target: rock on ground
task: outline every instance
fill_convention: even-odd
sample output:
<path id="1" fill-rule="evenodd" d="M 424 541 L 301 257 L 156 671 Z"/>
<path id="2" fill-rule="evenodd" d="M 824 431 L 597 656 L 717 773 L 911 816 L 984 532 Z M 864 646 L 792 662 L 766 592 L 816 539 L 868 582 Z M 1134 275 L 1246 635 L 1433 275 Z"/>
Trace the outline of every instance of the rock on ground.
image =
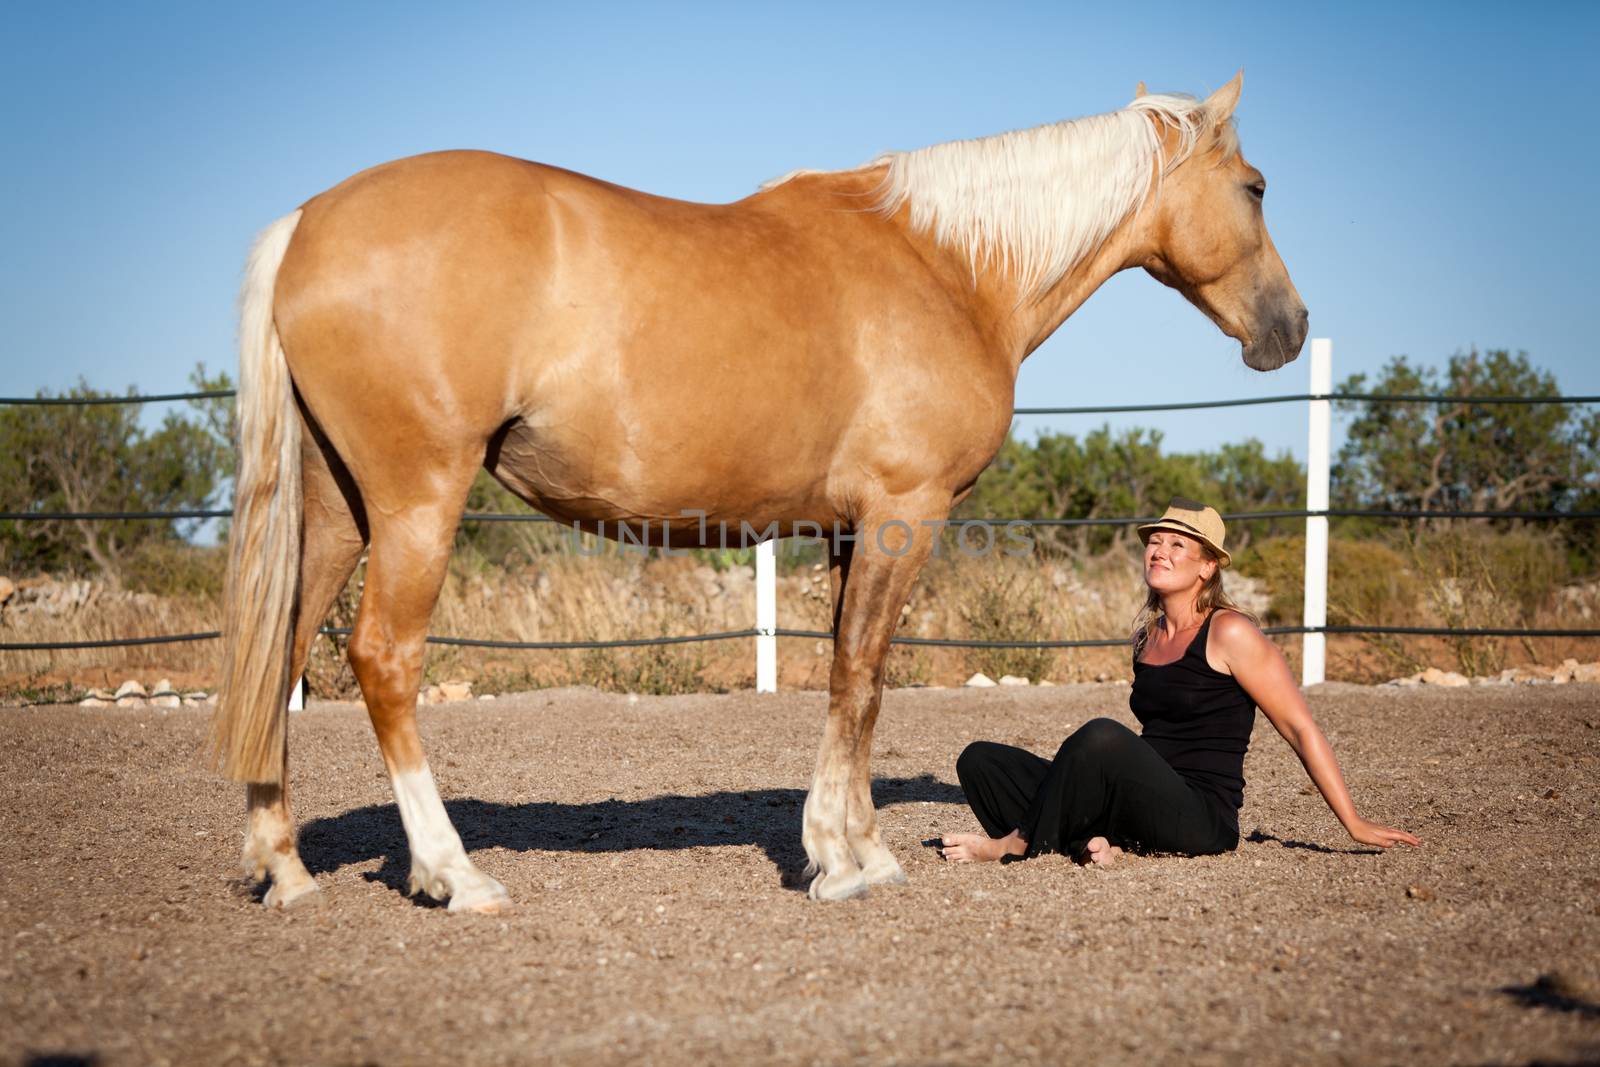
<path id="1" fill-rule="evenodd" d="M 1496 676 L 1468 678 L 1458 673 L 1431 667 L 1406 677 L 1392 679 L 1385 685 L 1396 686 L 1437 685 L 1453 687 L 1469 685 L 1499 685 L 1519 683 L 1534 684 L 1565 684 L 1573 682 L 1593 683 L 1600 682 L 1600 662 L 1582 663 L 1569 657 L 1557 668 L 1535 665 L 1505 668 Z"/>

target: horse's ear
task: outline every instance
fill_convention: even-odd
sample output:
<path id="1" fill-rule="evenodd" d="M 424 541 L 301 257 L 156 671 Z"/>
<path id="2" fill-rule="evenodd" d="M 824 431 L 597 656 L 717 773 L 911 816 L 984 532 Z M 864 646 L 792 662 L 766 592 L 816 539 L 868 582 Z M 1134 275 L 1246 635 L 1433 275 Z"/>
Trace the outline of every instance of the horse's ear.
<path id="1" fill-rule="evenodd" d="M 1212 94 L 1205 102 L 1205 106 L 1216 122 L 1221 123 L 1231 118 L 1238 104 L 1242 90 L 1242 73 L 1242 69 L 1225 85 Z"/>
<path id="2" fill-rule="evenodd" d="M 1147 90 L 1145 82 L 1141 80 L 1137 83 L 1134 95 L 1135 99 L 1143 97 L 1147 95 Z"/>

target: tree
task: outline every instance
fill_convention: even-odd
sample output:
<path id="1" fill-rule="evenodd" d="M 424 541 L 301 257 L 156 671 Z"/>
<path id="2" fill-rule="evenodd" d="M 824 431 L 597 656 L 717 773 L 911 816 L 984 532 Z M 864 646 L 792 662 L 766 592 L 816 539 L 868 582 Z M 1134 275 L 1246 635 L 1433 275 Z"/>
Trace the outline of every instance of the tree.
<path id="1" fill-rule="evenodd" d="M 1353 413 L 1346 440 L 1332 473 L 1334 500 L 1338 506 L 1406 510 L 1558 510 L 1571 508 L 1580 496 L 1595 489 L 1595 449 L 1600 440 L 1600 420 L 1581 418 L 1574 407 L 1562 404 L 1486 405 L 1453 399 L 1428 403 L 1341 402 L 1340 411 Z M 1495 350 L 1481 355 L 1476 350 L 1452 357 L 1442 376 L 1435 368 L 1414 366 L 1403 356 L 1394 357 L 1373 382 L 1370 394 L 1446 394 L 1457 397 L 1501 395 L 1560 397 L 1553 375 L 1532 367 L 1526 354 Z M 1353 375 L 1338 387 L 1342 392 L 1367 392 L 1367 375 Z"/>
<path id="2" fill-rule="evenodd" d="M 1070 434 L 1041 434 L 1032 444 L 1009 438 L 958 514 L 964 516 L 1102 518 L 1159 514 L 1173 496 L 1187 496 L 1205 501 L 1225 512 L 1290 509 L 1302 506 L 1305 469 L 1287 452 L 1273 459 L 1257 439 L 1223 446 L 1216 452 L 1163 454 L 1161 431 L 1135 427 L 1115 432 L 1103 425 L 1080 439 Z M 1137 537 L 1133 525 L 1109 527 L 1041 527 L 1036 530 L 1037 541 L 1076 553 L 1131 546 Z M 1238 524 L 1229 547 L 1248 545 L 1251 530 Z M 1278 520 L 1274 525 L 1286 527 L 1293 520 Z"/>
<path id="3" fill-rule="evenodd" d="M 1203 487 L 1198 499 L 1212 503 L 1224 513 L 1296 510 L 1305 507 L 1306 470 L 1287 450 L 1274 457 L 1268 456 L 1262 441 L 1252 438 L 1239 443 L 1226 443 L 1216 452 L 1195 453 L 1188 458 L 1198 467 Z M 1286 518 L 1230 523 L 1228 540 L 1230 551 L 1236 553 L 1248 547 L 1253 536 L 1287 536 L 1304 530 L 1304 519 Z"/>
<path id="4" fill-rule="evenodd" d="M 232 468 L 232 449 L 227 436 L 226 401 L 193 401 L 194 411 L 169 410 L 153 432 L 140 425 L 138 404 L 11 406 L 0 410 L 0 510 L 11 512 L 60 512 L 184 510 L 212 508 Z M 113 520 L 29 520 L 0 522 L 0 562 L 7 570 L 30 571 L 96 569 L 112 585 L 121 585 L 125 560 L 140 546 L 161 540 L 178 541 L 200 523 L 117 519 Z M 198 388 L 231 388 L 227 374 L 208 378 L 201 363 L 190 378 Z M 115 395 L 98 391 L 81 382 L 61 396 L 84 399 Z M 42 389 L 39 398 L 54 395 Z"/>
<path id="5" fill-rule="evenodd" d="M 1103 425 L 1080 439 L 1070 434 L 1043 433 L 1031 444 L 1010 437 L 957 515 L 1009 518 L 1106 518 L 1145 514 L 1174 495 L 1193 495 L 1197 473 L 1180 458 L 1161 455 L 1161 432 L 1137 427 L 1116 432 Z M 1131 527 L 1039 527 L 1035 533 L 1039 543 L 1070 551 L 1102 551 L 1111 545 L 1126 544 L 1134 535 Z"/>

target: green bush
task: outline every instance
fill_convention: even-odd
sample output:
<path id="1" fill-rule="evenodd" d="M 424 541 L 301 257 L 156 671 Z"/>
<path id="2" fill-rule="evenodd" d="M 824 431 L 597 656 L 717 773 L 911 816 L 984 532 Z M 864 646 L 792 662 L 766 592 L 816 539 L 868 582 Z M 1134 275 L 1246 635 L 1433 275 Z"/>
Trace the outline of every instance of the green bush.
<path id="1" fill-rule="evenodd" d="M 1049 634 L 1046 592 L 1038 571 L 1013 565 L 1009 561 L 991 560 L 990 565 L 973 571 L 959 583 L 961 598 L 958 610 L 968 638 L 981 641 L 1030 641 Z M 1053 649 L 1008 648 L 967 649 L 968 666 L 996 680 L 1008 674 L 1037 680 L 1048 676 L 1056 663 Z"/>
<path id="2" fill-rule="evenodd" d="M 227 546 L 195 546 L 176 540 L 150 540 L 136 545 L 123 562 L 124 584 L 131 590 L 165 596 L 185 596 L 220 600 L 223 592 L 227 559 Z"/>
<path id="3" fill-rule="evenodd" d="M 1532 618 L 1560 585 L 1571 577 L 1565 545 L 1554 532 L 1535 530 L 1496 532 L 1478 527 L 1446 527 L 1438 532 L 1420 532 L 1413 545 L 1414 565 L 1430 586 L 1451 581 L 1468 583 L 1478 589 L 1483 615 L 1462 625 L 1487 626 L 1517 626 Z"/>
<path id="4" fill-rule="evenodd" d="M 578 654 L 572 673 L 576 684 L 591 685 L 604 691 L 654 695 L 670 695 L 714 691 L 702 678 L 706 660 L 700 644 L 656 645 L 637 648 L 587 650 Z"/>
<path id="5" fill-rule="evenodd" d="M 1556 535 L 1547 532 L 1515 531 L 1500 533 L 1476 527 L 1446 526 L 1437 531 L 1420 531 L 1412 543 L 1413 567 L 1422 579 L 1430 625 L 1452 628 L 1533 627 L 1537 613 L 1567 576 L 1567 551 Z M 1461 672 L 1470 676 L 1496 674 L 1506 666 L 1505 639 L 1490 637 L 1447 638 Z"/>
<path id="6" fill-rule="evenodd" d="M 1405 625 L 1415 620 L 1421 584 L 1404 554 L 1379 541 L 1331 540 L 1329 546 L 1328 621 L 1330 625 Z M 1237 560 L 1239 572 L 1264 581 L 1270 594 L 1266 623 L 1295 626 L 1303 620 L 1305 537 L 1296 535 L 1259 542 Z"/>
<path id="7" fill-rule="evenodd" d="M 1303 614 L 1304 538 L 1296 536 L 1260 540 L 1234 557 L 1233 569 L 1241 575 L 1259 580 L 1265 584 L 1270 599 L 1261 622 L 1268 624 L 1287 625 L 1299 624 Z"/>
<path id="8" fill-rule="evenodd" d="M 916 686 L 926 686 L 932 683 L 932 666 L 925 647 L 913 646 L 892 646 L 885 662 L 885 688 L 900 688 Z"/>
<path id="9" fill-rule="evenodd" d="M 1329 547 L 1329 625 L 1424 626 L 1455 629 L 1532 627 L 1556 590 L 1573 576 L 1567 546 L 1557 532 L 1531 530 L 1497 531 L 1484 526 L 1438 523 L 1436 527 L 1393 532 L 1384 540 L 1333 539 Z M 1304 537 L 1284 537 L 1255 544 L 1236 561 L 1241 572 L 1265 581 L 1270 592 L 1269 622 L 1293 626 L 1303 618 Z M 1445 638 L 1458 670 L 1469 675 L 1495 674 L 1505 666 L 1505 641 L 1496 637 Z M 1365 635 L 1363 639 L 1400 669 L 1411 670 L 1425 662 L 1417 641 L 1405 642 L 1381 635 Z"/>

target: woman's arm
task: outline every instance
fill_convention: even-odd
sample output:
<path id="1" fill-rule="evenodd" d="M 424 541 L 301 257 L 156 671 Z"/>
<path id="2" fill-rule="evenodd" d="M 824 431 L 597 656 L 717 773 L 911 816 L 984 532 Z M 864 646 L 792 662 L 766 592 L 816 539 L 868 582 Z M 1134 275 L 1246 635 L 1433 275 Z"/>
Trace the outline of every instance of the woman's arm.
<path id="1" fill-rule="evenodd" d="M 1310 777 L 1337 818 L 1355 841 L 1387 848 L 1401 842 L 1415 847 L 1422 842 L 1413 835 L 1365 820 L 1358 815 L 1329 742 L 1312 717 L 1309 708 L 1279 649 L 1247 618 L 1234 612 L 1222 611 L 1214 619 L 1211 631 L 1219 657 L 1300 759 Z"/>

